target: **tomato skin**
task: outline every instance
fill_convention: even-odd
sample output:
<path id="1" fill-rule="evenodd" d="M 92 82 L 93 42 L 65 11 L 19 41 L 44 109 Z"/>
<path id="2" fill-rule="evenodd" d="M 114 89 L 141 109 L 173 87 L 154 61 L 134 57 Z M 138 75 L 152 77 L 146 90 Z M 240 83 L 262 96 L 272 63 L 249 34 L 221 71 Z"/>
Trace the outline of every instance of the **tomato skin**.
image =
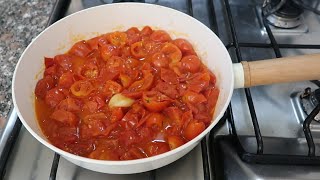
<path id="1" fill-rule="evenodd" d="M 58 86 L 64 88 L 70 88 L 71 86 L 74 82 L 74 77 L 73 73 L 69 72 L 62 74 L 59 79 Z"/>
<path id="2" fill-rule="evenodd" d="M 70 55 L 66 54 L 59 54 L 61 55 L 56 55 L 54 58 L 55 65 L 56 64 L 60 66 L 58 67 L 60 67 L 65 71 L 67 71 L 71 69 L 72 64 L 71 59 L 72 59 Z"/>
<path id="3" fill-rule="evenodd" d="M 209 86 L 210 81 L 210 77 L 209 73 L 205 72 L 203 73 L 198 73 L 194 74 L 193 78 L 189 80 L 187 80 L 188 90 L 198 93 L 202 91 Z"/>
<path id="4" fill-rule="evenodd" d="M 145 26 L 141 31 L 141 35 L 144 36 L 148 36 L 152 34 L 153 32 L 152 28 L 149 26 Z"/>
<path id="5" fill-rule="evenodd" d="M 142 96 L 142 100 L 143 104 L 149 111 L 154 112 L 158 112 L 164 109 L 171 103 L 171 99 L 164 95 L 159 92 L 154 91 L 151 91 L 147 92 L 143 92 Z"/>
<path id="6" fill-rule="evenodd" d="M 171 39 L 170 35 L 166 32 L 162 30 L 155 30 L 150 36 L 150 38 L 151 40 L 156 42 L 160 42 L 162 43 L 171 41 Z"/>
<path id="7" fill-rule="evenodd" d="M 136 91 L 136 92 L 148 90 L 151 88 L 153 82 L 154 76 L 151 74 L 147 74 L 143 79 L 136 81 L 131 84 L 128 89 L 131 92 Z"/>
<path id="8" fill-rule="evenodd" d="M 54 88 L 50 90 L 46 93 L 45 100 L 46 104 L 53 108 L 57 106 L 64 98 L 65 100 L 65 96 L 61 91 L 60 92 L 58 88 Z"/>
<path id="9" fill-rule="evenodd" d="M 131 28 L 126 31 L 127 37 L 127 44 L 130 45 L 131 45 L 139 41 L 141 41 L 140 31 L 137 29 L 139 28 L 133 27 Z"/>
<path id="10" fill-rule="evenodd" d="M 186 91 L 183 96 L 182 98 L 183 102 L 188 103 L 195 104 L 199 104 L 203 102 L 206 102 L 207 101 L 206 97 L 202 94 L 197 93 L 190 91 Z"/>
<path id="11" fill-rule="evenodd" d="M 167 152 L 171 149 L 170 148 L 168 144 L 164 142 L 151 142 L 147 144 L 145 150 L 146 154 L 150 157 L 151 156 L 153 156 Z"/>
<path id="12" fill-rule="evenodd" d="M 163 68 L 161 68 L 161 73 L 160 75 L 162 80 L 170 84 L 177 84 L 179 83 L 178 76 L 171 70 Z"/>
<path id="13" fill-rule="evenodd" d="M 165 118 L 162 114 L 158 113 L 150 113 L 146 119 L 146 127 L 150 127 L 157 126 L 157 128 L 160 128 L 158 129 L 162 128 L 163 124 L 163 121 Z"/>
<path id="14" fill-rule="evenodd" d="M 213 87 L 208 89 L 204 93 L 208 100 L 207 104 L 211 115 L 213 115 L 215 108 L 220 92 L 218 88 Z"/>
<path id="15" fill-rule="evenodd" d="M 55 63 L 53 59 L 54 58 L 50 58 L 46 57 L 44 59 L 45 64 L 45 68 L 48 68 L 54 65 Z"/>
<path id="16" fill-rule="evenodd" d="M 198 72 L 199 69 L 201 64 L 200 60 L 197 56 L 193 55 L 188 55 L 190 56 L 186 56 L 182 58 L 181 63 L 182 69 L 185 71 L 193 73 Z"/>
<path id="17" fill-rule="evenodd" d="M 172 41 L 172 43 L 178 47 L 181 51 L 183 55 L 183 56 L 192 55 L 196 55 L 196 54 L 190 42 L 185 39 L 179 38 Z"/>
<path id="18" fill-rule="evenodd" d="M 100 48 L 99 48 L 101 53 L 100 54 L 104 61 L 108 61 L 112 56 L 118 56 L 120 52 L 118 48 L 116 46 L 108 44 L 104 44 L 106 45 L 100 46 Z"/>
<path id="19" fill-rule="evenodd" d="M 57 109 L 61 109 L 67 111 L 73 112 L 77 112 L 81 111 L 81 101 L 78 100 L 70 97 L 68 98 L 67 98 L 63 100 L 57 105 Z"/>
<path id="20" fill-rule="evenodd" d="M 41 98 L 44 99 L 46 95 L 47 91 L 48 91 L 54 87 L 55 87 L 55 81 L 51 76 L 47 76 L 43 78 L 37 82 L 35 89 L 35 94 L 36 96 Z"/>
<path id="21" fill-rule="evenodd" d="M 169 60 L 164 53 L 159 52 L 154 54 L 153 54 L 151 58 L 152 60 L 152 65 L 157 68 L 167 68 L 169 65 Z"/>
<path id="22" fill-rule="evenodd" d="M 51 118 L 54 120 L 64 123 L 65 123 L 71 126 L 76 126 L 79 120 L 78 119 L 76 115 L 68 111 L 62 110 L 57 110 L 53 112 L 50 117 Z"/>
<path id="23" fill-rule="evenodd" d="M 139 148 L 135 147 L 132 147 L 129 151 L 123 154 L 120 158 L 122 160 L 130 160 L 139 159 L 147 157 L 147 156 L 143 150 Z"/>
<path id="24" fill-rule="evenodd" d="M 179 48 L 173 44 L 171 43 L 167 43 L 162 47 L 161 52 L 163 53 L 171 60 L 170 63 L 175 63 L 180 61 L 182 57 L 182 54 Z"/>
<path id="25" fill-rule="evenodd" d="M 69 51 L 69 53 L 80 57 L 85 57 L 91 52 L 91 48 L 90 47 L 86 42 L 87 41 L 81 40 L 83 41 L 80 41 L 74 44 Z"/>
<path id="26" fill-rule="evenodd" d="M 160 92 L 173 99 L 176 99 L 177 98 L 179 94 L 176 88 L 176 86 L 167 83 L 162 81 L 159 81 L 154 89 Z"/>
<path id="27" fill-rule="evenodd" d="M 184 136 L 187 140 L 191 140 L 193 139 L 205 130 L 205 128 L 206 128 L 204 123 L 202 122 L 190 122 L 187 126 L 183 132 Z"/>
<path id="28" fill-rule="evenodd" d="M 90 153 L 88 157 L 93 159 L 104 160 L 119 160 L 120 158 L 118 154 L 114 151 L 109 149 L 99 148 L 97 148 L 97 149 Z"/>
<path id="29" fill-rule="evenodd" d="M 183 145 L 184 143 L 184 139 L 182 137 L 173 135 L 172 136 L 168 136 L 167 141 L 171 150 L 174 149 L 175 149 Z"/>

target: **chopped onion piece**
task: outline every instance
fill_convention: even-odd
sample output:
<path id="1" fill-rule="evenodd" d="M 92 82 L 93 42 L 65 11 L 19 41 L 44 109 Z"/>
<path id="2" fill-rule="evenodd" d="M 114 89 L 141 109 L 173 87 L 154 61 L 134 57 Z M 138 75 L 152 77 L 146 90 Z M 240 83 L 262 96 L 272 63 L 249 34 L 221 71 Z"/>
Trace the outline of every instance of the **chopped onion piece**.
<path id="1" fill-rule="evenodd" d="M 109 104 L 109 106 L 110 108 L 115 107 L 130 107 L 134 102 L 134 100 L 123 95 L 119 93 L 120 94 L 116 94 L 110 99 Z"/>

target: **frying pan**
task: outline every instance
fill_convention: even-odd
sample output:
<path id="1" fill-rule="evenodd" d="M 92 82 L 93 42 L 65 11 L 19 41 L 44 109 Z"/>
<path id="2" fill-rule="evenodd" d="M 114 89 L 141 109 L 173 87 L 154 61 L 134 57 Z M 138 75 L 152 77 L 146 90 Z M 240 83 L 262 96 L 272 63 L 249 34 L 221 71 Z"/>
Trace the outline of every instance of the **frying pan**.
<path id="1" fill-rule="evenodd" d="M 196 146 L 200 141 L 217 123 L 225 111 L 230 101 L 232 94 L 234 88 L 240 88 L 273 83 L 320 79 L 320 67 L 319 54 L 285 58 L 274 60 L 269 60 L 246 62 L 239 64 L 232 64 L 229 54 L 223 44 L 215 34 L 204 25 L 195 19 L 181 12 L 168 8 L 156 5 L 137 3 L 120 3 L 100 6 L 84 10 L 69 16 L 52 25 L 41 33 L 35 39 L 26 49 L 19 60 L 14 73 L 12 85 L 13 101 L 21 121 L 26 128 L 39 142 L 61 155 L 66 159 L 79 166 L 92 170 L 105 173 L 122 174 L 126 174 L 142 172 L 158 168 L 168 164 L 182 157 Z M 203 132 L 195 138 L 182 146 L 169 152 L 152 157 L 142 159 L 126 161 L 114 161 L 96 160 L 82 157 L 68 153 L 50 144 L 46 138 L 42 133 L 37 123 L 34 107 L 34 91 L 36 83 L 40 79 L 44 68 L 43 63 L 43 56 L 52 57 L 57 54 L 66 52 L 70 48 L 72 44 L 80 40 L 90 38 L 108 32 L 119 30 L 125 30 L 133 26 L 138 27 L 142 27 L 148 25 L 156 29 L 162 29 L 168 31 L 173 38 L 181 37 L 190 41 L 203 61 L 208 67 L 217 77 L 217 87 L 221 90 L 211 125 Z"/>

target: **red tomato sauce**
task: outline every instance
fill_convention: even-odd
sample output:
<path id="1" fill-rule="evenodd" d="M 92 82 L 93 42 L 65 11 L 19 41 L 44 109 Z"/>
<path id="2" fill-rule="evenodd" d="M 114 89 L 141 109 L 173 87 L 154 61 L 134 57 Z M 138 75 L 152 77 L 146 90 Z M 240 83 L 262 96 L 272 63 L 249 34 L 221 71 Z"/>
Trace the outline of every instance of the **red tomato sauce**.
<path id="1" fill-rule="evenodd" d="M 154 156 L 174 149 L 193 139 L 202 132 L 210 125 L 219 93 L 219 89 L 215 87 L 215 75 L 203 64 L 190 43 L 184 39 L 172 39 L 166 31 L 153 29 L 147 26 L 140 30 L 134 27 L 122 32 L 112 32 L 87 40 L 83 40 L 74 44 L 67 53 L 58 55 L 52 58 L 44 57 L 45 70 L 42 79 L 38 81 L 35 90 L 35 108 L 39 124 L 44 134 L 53 145 L 63 150 L 80 156 L 103 160 L 130 160 Z"/>

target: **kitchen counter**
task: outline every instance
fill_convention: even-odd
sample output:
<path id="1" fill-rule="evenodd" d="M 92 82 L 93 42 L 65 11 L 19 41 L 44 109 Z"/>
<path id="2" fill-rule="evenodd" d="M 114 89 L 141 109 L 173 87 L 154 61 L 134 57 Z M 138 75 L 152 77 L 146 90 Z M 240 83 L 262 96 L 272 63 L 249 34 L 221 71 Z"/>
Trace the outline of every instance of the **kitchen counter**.
<path id="1" fill-rule="evenodd" d="M 31 41 L 34 38 L 44 29 L 46 25 L 51 11 L 54 5 L 55 0 L 48 0 L 44 1 L 38 0 L 0 0 L 0 70 L 0 130 L 7 118 L 9 112 L 12 107 L 11 84 L 13 73 L 20 56 L 24 50 Z"/>

